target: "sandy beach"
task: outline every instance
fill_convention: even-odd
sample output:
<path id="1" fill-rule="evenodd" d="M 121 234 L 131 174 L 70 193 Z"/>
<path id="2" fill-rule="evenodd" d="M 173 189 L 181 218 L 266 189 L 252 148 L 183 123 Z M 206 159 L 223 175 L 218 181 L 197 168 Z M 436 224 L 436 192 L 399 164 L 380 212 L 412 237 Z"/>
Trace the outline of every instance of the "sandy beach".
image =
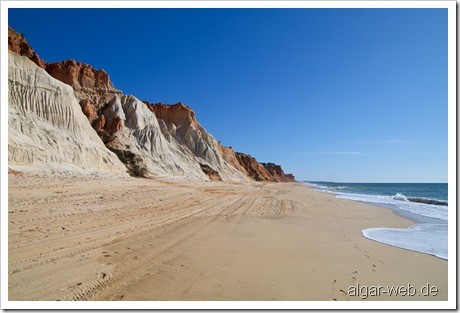
<path id="1" fill-rule="evenodd" d="M 362 229 L 374 227 L 407 227 L 413 223 L 396 215 L 390 210 L 357 202 L 337 199 L 332 195 L 317 192 L 300 183 L 260 183 L 174 182 L 132 178 L 100 179 L 31 177 L 21 173 L 10 173 L 9 177 L 8 238 L 8 300 L 309 300 L 447 300 L 447 261 L 431 256 L 389 246 L 363 238 Z M 417 295 L 390 295 L 385 291 L 393 286 L 412 286 Z M 373 286 L 382 286 L 378 295 L 363 296 L 362 291 Z M 419 294 L 427 284 L 436 288 L 436 295 Z M 361 294 L 350 295 L 351 286 L 361 288 Z"/>

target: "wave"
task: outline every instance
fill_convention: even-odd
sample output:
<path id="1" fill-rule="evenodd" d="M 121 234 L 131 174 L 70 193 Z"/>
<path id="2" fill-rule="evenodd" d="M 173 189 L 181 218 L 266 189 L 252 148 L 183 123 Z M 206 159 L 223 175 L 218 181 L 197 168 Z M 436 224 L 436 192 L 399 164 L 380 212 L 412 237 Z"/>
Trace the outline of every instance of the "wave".
<path id="1" fill-rule="evenodd" d="M 342 190 L 349 189 L 349 187 L 345 186 L 339 186 L 335 187 L 329 187 L 330 189 L 335 190 Z"/>
<path id="2" fill-rule="evenodd" d="M 329 190 L 329 187 L 322 185 L 310 182 L 302 182 L 305 184 L 317 190 L 321 191 L 325 191 Z"/>
<path id="3" fill-rule="evenodd" d="M 397 193 L 394 197 L 393 195 L 393 199 L 396 200 L 404 201 L 408 202 L 409 201 L 407 197 L 401 193 Z"/>
<path id="4" fill-rule="evenodd" d="M 379 196 L 358 194 L 344 193 L 336 193 L 337 197 L 339 198 L 358 201 L 370 203 L 387 205 L 391 205 L 395 206 L 404 211 L 407 211 L 414 214 L 426 217 L 447 221 L 448 215 L 447 210 L 447 206 L 422 203 L 419 202 L 403 201 L 390 196 Z"/>
<path id="5" fill-rule="evenodd" d="M 413 197 L 407 196 L 400 192 L 399 192 L 392 196 L 388 195 L 377 195 L 354 193 L 350 192 L 351 188 L 334 189 L 335 187 L 330 187 L 319 184 L 309 182 L 308 185 L 321 192 L 333 193 L 339 198 L 370 203 L 395 206 L 401 210 L 425 217 L 438 219 L 439 220 L 447 221 L 448 215 L 447 210 L 448 206 L 448 202 L 444 200 L 421 197 Z M 337 186 L 340 187 L 349 187 L 347 186 Z"/>
<path id="6" fill-rule="evenodd" d="M 448 206 L 448 202 L 446 201 L 438 200 L 434 199 L 422 198 L 417 198 L 413 197 L 415 198 L 408 198 L 409 201 L 417 203 L 422 203 L 427 204 L 444 206 Z"/>
<path id="7" fill-rule="evenodd" d="M 350 189 L 350 187 L 346 186 L 327 186 L 315 183 L 309 182 L 305 182 L 303 183 L 318 190 L 323 191 L 327 191 L 332 192 L 340 190 Z"/>
<path id="8" fill-rule="evenodd" d="M 448 258 L 448 231 L 447 224 L 416 224 L 408 228 L 403 229 L 393 228 L 373 228 L 361 230 L 364 237 L 386 244 L 401 248 L 420 252 L 432 255 L 447 260 Z"/>
<path id="9" fill-rule="evenodd" d="M 338 198 L 357 201 L 374 204 L 389 208 L 418 223 L 406 229 L 386 228 L 376 228 L 364 229 L 362 233 L 364 237 L 397 247 L 433 255 L 443 259 L 448 259 L 447 235 L 448 223 L 448 209 L 447 194 L 445 200 L 429 198 L 423 196 L 440 194 L 442 197 L 443 193 L 432 192 L 421 193 L 422 197 L 418 196 L 407 196 L 401 192 L 408 188 L 407 194 L 414 193 L 414 190 L 420 194 L 420 190 L 402 185 L 394 184 L 390 187 L 383 185 L 369 185 L 364 184 L 352 185 L 350 184 L 349 188 L 337 188 L 338 184 L 328 187 L 320 184 L 313 184 L 307 184 L 319 191 L 333 194 Z"/>
<path id="10" fill-rule="evenodd" d="M 407 197 L 403 194 L 401 193 L 397 193 L 392 199 L 397 200 L 409 202 L 420 203 L 432 205 L 436 205 L 447 206 L 448 202 L 447 201 L 434 199 L 419 197 Z"/>

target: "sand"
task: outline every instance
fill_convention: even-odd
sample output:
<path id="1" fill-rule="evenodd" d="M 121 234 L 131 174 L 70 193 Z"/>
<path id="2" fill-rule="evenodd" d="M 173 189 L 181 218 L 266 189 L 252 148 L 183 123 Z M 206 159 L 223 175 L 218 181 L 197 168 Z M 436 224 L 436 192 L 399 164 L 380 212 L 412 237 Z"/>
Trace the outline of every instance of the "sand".
<path id="1" fill-rule="evenodd" d="M 364 238 L 360 230 L 372 227 L 408 227 L 411 222 L 393 214 L 391 210 L 356 202 L 338 199 L 332 195 L 316 192 L 299 183 L 233 183 L 211 182 L 174 182 L 127 178 L 109 179 L 43 178 L 17 173 L 9 173 L 8 240 L 8 300 L 296 300 L 363 300 L 365 288 L 371 293 L 365 300 L 447 300 L 447 261 L 431 256 L 386 245 Z M 389 295 L 383 292 L 389 286 L 409 286 L 416 288 L 417 296 Z M 427 283 L 438 290 L 436 296 L 417 295 Z M 361 295 L 349 294 L 355 287 L 361 288 Z M 378 297 L 372 287 L 382 286 Z"/>

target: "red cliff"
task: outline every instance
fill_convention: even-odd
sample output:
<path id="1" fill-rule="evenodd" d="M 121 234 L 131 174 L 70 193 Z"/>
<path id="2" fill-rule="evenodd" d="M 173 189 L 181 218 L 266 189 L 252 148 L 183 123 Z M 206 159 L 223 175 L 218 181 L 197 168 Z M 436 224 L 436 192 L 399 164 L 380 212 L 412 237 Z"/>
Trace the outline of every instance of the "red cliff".
<path id="1" fill-rule="evenodd" d="M 168 105 L 159 103 L 155 104 L 151 104 L 147 102 L 147 105 L 150 110 L 155 113 L 156 117 L 165 121 L 172 123 L 179 129 L 186 129 L 192 125 L 195 126 L 198 124 L 195 118 L 195 113 L 192 108 L 183 104 L 181 101 L 173 105 Z"/>
<path id="2" fill-rule="evenodd" d="M 121 92 L 115 88 L 110 79 L 108 74 L 104 70 L 96 69 L 90 65 L 72 60 L 64 60 L 66 61 L 51 63 L 46 63 L 46 71 L 55 78 L 73 87 L 76 97 L 81 101 L 89 101 L 96 112 L 105 104 L 113 98 L 114 94 L 121 94 Z"/>
<path id="3" fill-rule="evenodd" d="M 231 164 L 231 165 L 242 173 L 246 176 L 252 178 L 246 170 L 244 166 L 242 165 L 238 159 L 234 150 L 232 146 L 228 147 L 224 146 L 219 143 L 219 149 L 220 149 L 225 160 Z"/>
<path id="4" fill-rule="evenodd" d="M 235 155 L 239 163 L 243 166 L 249 177 L 257 181 L 264 181 L 275 182 L 277 181 L 275 177 L 261 164 L 253 157 L 249 155 L 237 152 L 236 151 Z"/>
<path id="5" fill-rule="evenodd" d="M 265 168 L 277 181 L 282 182 L 295 182 L 295 177 L 291 174 L 285 174 L 281 166 L 277 165 L 273 163 L 262 163 L 262 164 Z"/>
<path id="6" fill-rule="evenodd" d="M 41 68 L 45 69 L 46 65 L 45 63 L 36 53 L 30 46 L 23 35 L 17 32 L 9 26 L 8 29 L 8 49 L 20 55 L 26 56 Z"/>
<path id="7" fill-rule="evenodd" d="M 103 70 L 94 68 L 87 64 L 73 60 L 65 60 L 65 61 L 46 64 L 46 69 L 49 74 L 55 78 L 63 82 L 72 86 L 75 90 L 79 91 L 83 89 L 94 89 L 99 91 L 116 90 L 109 78 L 108 74 Z"/>

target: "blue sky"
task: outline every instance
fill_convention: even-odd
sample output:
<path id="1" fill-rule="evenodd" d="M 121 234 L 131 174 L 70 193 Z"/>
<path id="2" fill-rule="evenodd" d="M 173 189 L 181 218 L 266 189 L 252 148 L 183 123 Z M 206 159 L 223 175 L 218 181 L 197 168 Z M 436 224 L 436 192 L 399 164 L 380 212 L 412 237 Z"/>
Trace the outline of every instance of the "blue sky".
<path id="1" fill-rule="evenodd" d="M 199 122 L 223 144 L 233 146 L 235 150 L 250 154 L 263 162 L 274 162 L 282 165 L 286 172 L 293 172 L 299 180 L 318 180 L 348 182 L 447 182 L 447 9 L 111 9 L 9 9 L 8 24 L 24 35 L 39 55 L 48 62 L 72 58 L 106 70 L 117 88 L 142 100 L 169 103 L 184 102 L 195 110 Z"/>

